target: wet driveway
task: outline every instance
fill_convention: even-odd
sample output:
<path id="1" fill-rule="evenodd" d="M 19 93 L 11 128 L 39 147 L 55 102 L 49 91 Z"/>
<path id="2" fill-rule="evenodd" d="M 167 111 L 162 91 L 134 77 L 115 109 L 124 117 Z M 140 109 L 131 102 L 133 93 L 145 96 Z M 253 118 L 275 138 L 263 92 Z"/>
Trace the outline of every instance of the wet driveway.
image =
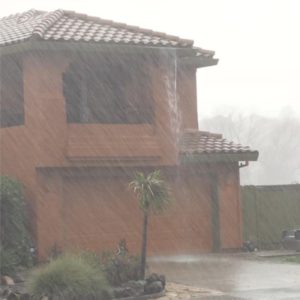
<path id="1" fill-rule="evenodd" d="M 206 254 L 208 255 L 190 256 L 158 257 L 150 259 L 149 264 L 151 272 L 157 272 L 165 274 L 169 281 L 222 291 L 225 295 L 206 299 L 270 299 L 274 300 L 281 299 L 300 299 L 300 264 L 283 263 L 279 262 L 256 258 L 251 254 Z"/>

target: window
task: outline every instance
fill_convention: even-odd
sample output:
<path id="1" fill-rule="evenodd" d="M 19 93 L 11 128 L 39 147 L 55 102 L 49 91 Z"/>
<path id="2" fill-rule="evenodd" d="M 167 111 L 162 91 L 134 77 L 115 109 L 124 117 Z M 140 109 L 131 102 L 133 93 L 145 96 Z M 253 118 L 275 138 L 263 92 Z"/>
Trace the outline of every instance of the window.
<path id="1" fill-rule="evenodd" d="M 124 124 L 153 123 L 153 108 L 152 85 L 148 70 L 149 66 L 145 62 L 142 57 L 136 56 L 112 54 L 108 55 L 91 54 L 89 57 L 71 63 L 63 78 L 66 103 L 67 121 L 70 123 L 101 123 Z"/>
<path id="2" fill-rule="evenodd" d="M 7 127 L 20 125 L 24 124 L 24 109 L 23 86 L 23 81 L 22 60 L 20 56 L 16 55 L 7 55 L 1 57 L 0 66 L 0 121 L 1 127 Z"/>

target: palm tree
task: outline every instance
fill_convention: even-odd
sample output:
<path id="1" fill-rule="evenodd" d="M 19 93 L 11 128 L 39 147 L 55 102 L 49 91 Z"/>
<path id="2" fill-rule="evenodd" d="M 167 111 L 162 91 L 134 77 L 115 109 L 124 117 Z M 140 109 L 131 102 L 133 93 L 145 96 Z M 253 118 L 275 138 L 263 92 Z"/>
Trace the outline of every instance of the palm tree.
<path id="1" fill-rule="evenodd" d="M 165 182 L 162 178 L 160 171 L 156 170 L 157 171 L 152 172 L 147 175 L 141 172 L 136 172 L 133 181 L 129 185 L 133 190 L 137 197 L 139 201 L 140 207 L 143 213 L 143 226 L 142 241 L 141 256 L 140 275 L 144 280 L 145 274 L 146 262 L 147 242 L 147 238 L 148 218 L 150 213 L 157 213 L 162 212 L 169 202 L 169 192 L 167 186 Z"/>

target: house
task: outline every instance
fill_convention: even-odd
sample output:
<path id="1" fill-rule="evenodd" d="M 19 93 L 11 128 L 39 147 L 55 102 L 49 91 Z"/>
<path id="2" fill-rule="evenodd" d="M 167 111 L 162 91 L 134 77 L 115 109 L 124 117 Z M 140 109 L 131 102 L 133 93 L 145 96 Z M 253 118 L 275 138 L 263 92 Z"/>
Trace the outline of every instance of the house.
<path id="1" fill-rule="evenodd" d="M 125 238 L 131 251 L 136 253 L 140 249 L 142 216 L 134 196 L 127 186 L 136 170 L 147 171 L 161 169 L 171 189 L 173 201 L 169 209 L 162 215 L 156 215 L 151 218 L 149 226 L 149 254 L 195 253 L 237 248 L 242 245 L 242 237 L 239 183 L 239 168 L 251 161 L 257 160 L 258 152 L 226 140 L 219 134 L 199 131 L 197 113 L 196 69 L 216 65 L 218 61 L 212 52 L 193 46 L 193 41 L 162 33 L 62 10 L 50 12 L 31 10 L 25 13 L 9 16 L 0 20 L 1 82 L 1 173 L 18 178 L 25 186 L 26 198 L 30 207 L 32 226 L 40 259 L 45 259 L 54 246 L 65 249 L 82 248 L 100 251 L 115 248 L 119 240 Z"/>

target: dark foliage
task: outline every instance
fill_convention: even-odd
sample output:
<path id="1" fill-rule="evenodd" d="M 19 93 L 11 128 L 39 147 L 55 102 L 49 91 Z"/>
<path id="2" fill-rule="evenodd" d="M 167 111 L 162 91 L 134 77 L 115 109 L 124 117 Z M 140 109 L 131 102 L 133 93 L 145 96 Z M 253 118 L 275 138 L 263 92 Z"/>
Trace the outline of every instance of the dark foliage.
<path id="1" fill-rule="evenodd" d="M 110 284 L 114 286 L 118 286 L 122 284 L 131 280 L 140 280 L 140 258 L 136 256 L 129 255 L 126 245 L 125 240 L 121 240 L 119 244 L 118 250 L 114 253 L 108 252 L 103 253 L 101 260 L 102 266 L 106 276 Z"/>
<path id="2" fill-rule="evenodd" d="M 32 244 L 28 228 L 28 221 L 27 208 L 23 197 L 21 184 L 16 180 L 4 176 L 0 176 L 0 193 L 1 231 L 0 235 L 1 247 L 1 259 L 0 270 L 1 274 L 5 274 L 12 275 L 20 267 L 28 267 L 32 265 L 33 261 L 33 256 L 31 252 Z"/>

